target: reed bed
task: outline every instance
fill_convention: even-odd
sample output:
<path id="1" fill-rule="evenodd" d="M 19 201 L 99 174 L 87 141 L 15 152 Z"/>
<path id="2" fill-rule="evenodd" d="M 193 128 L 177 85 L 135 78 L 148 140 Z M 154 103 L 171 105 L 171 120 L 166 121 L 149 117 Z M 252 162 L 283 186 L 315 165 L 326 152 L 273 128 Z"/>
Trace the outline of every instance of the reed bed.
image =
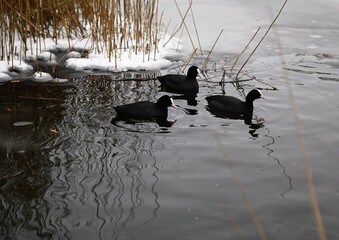
<path id="1" fill-rule="evenodd" d="M 45 38 L 51 38 L 56 44 L 61 39 L 66 39 L 68 42 L 68 49 L 73 49 L 73 41 L 87 39 L 86 49 L 105 56 L 112 60 L 117 61 L 121 55 L 122 51 L 129 51 L 133 54 L 143 54 L 145 60 L 156 57 L 155 53 L 158 45 L 158 41 L 161 24 L 161 17 L 158 11 L 158 0 L 55 0 L 2 0 L 0 3 L 0 60 L 10 62 L 14 59 L 19 59 L 26 62 L 27 56 L 27 50 L 32 51 L 28 54 L 37 54 L 45 50 Z M 152 50 L 154 53 L 153 57 L 151 54 Z"/>

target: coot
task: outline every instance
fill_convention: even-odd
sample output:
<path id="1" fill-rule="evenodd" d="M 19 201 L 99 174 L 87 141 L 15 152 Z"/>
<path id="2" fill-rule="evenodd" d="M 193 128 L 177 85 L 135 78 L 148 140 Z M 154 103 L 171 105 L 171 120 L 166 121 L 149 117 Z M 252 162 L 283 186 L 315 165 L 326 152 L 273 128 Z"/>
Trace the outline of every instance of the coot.
<path id="1" fill-rule="evenodd" d="M 253 111 L 253 101 L 260 98 L 264 98 L 264 97 L 261 92 L 257 89 L 253 89 L 247 94 L 245 102 L 239 99 L 232 96 L 215 95 L 206 97 L 206 99 L 208 103 L 208 107 L 213 110 L 215 110 L 222 113 L 230 113 L 241 114 L 252 113 Z"/>
<path id="2" fill-rule="evenodd" d="M 172 107 L 176 108 L 176 107 L 172 99 L 168 95 L 164 95 L 158 99 L 156 103 L 147 101 L 143 101 L 114 107 L 117 113 L 117 118 L 113 119 L 112 121 L 119 119 L 132 119 L 141 120 L 162 119 L 166 119 L 168 114 L 168 107 Z"/>
<path id="3" fill-rule="evenodd" d="M 188 70 L 187 75 L 170 74 L 162 76 L 158 76 L 157 79 L 160 81 L 161 85 L 161 89 L 164 91 L 172 93 L 184 94 L 193 93 L 198 93 L 199 91 L 199 86 L 197 81 L 196 78 L 199 74 L 199 68 L 196 66 L 191 66 Z"/>

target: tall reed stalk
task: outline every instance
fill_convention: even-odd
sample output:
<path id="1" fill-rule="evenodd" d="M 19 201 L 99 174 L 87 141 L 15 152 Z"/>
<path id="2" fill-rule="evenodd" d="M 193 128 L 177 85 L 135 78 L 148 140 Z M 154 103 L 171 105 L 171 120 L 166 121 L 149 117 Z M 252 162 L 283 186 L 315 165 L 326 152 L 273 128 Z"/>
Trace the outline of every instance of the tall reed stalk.
<path id="1" fill-rule="evenodd" d="M 60 39 L 68 39 L 68 48 L 72 50 L 72 43 L 76 39 L 81 39 L 88 38 L 88 49 L 98 53 L 103 54 L 111 60 L 118 59 L 121 55 L 121 51 L 133 49 L 134 54 L 138 54 L 141 52 L 150 59 L 151 57 L 150 52 L 154 50 L 158 43 L 159 32 L 158 0 L 88 0 L 90 1 L 76 0 L 67 1 L 61 0 L 0 0 L 0 60 L 10 63 L 13 59 L 22 57 L 24 61 L 27 59 L 26 52 L 30 48 L 31 54 L 43 52 L 46 38 L 52 38 L 57 44 Z"/>

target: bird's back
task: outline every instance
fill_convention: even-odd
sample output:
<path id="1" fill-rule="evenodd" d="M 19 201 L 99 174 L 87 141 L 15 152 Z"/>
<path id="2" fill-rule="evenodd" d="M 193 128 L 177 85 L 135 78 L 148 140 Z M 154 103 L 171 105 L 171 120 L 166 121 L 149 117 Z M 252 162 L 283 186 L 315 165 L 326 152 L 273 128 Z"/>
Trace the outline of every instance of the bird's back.
<path id="1" fill-rule="evenodd" d="M 187 77 L 183 75 L 180 75 L 171 74 L 167 75 L 158 77 L 159 82 L 160 81 L 162 89 L 165 91 L 173 93 L 184 93 L 193 92 L 197 93 L 199 91 L 199 87 L 197 82 L 195 79 L 191 81 L 190 79 L 187 79 Z"/>
<path id="2" fill-rule="evenodd" d="M 178 82 L 183 81 L 187 78 L 186 77 L 185 75 L 171 74 L 167 74 L 169 75 L 159 76 L 157 78 L 161 83 L 172 82 Z"/>
<path id="3" fill-rule="evenodd" d="M 158 107 L 156 103 L 154 103 L 146 101 L 141 101 L 143 102 L 140 102 L 118 106 L 114 107 L 114 108 L 119 116 L 123 118 L 144 119 L 150 119 L 154 118 L 165 117 L 167 114 L 167 108 L 162 109 Z"/>
<path id="4" fill-rule="evenodd" d="M 232 96 L 213 95 L 215 96 L 212 96 L 206 97 L 207 102 L 209 107 L 219 111 L 227 112 L 240 113 L 246 112 L 251 110 L 243 101 L 239 99 Z"/>

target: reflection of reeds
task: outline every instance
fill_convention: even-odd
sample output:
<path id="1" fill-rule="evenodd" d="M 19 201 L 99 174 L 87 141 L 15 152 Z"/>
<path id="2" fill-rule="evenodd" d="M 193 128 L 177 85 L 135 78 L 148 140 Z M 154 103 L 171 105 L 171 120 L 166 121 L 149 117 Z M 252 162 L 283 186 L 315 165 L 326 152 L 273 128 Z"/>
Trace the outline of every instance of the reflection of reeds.
<path id="1" fill-rule="evenodd" d="M 240 176 L 237 171 L 236 167 L 234 163 L 231 159 L 228 154 L 228 152 L 223 143 L 220 136 L 215 128 L 210 128 L 211 133 L 218 149 L 222 152 L 223 156 L 235 182 L 237 188 L 241 196 L 241 199 L 248 214 L 250 218 L 250 219 L 254 225 L 257 233 L 258 234 L 257 239 L 264 240 L 268 239 L 263 225 L 253 205 L 252 204 L 250 199 L 247 193 L 246 188 Z"/>
<path id="2" fill-rule="evenodd" d="M 325 227 L 322 216 L 321 210 L 319 204 L 318 197 L 315 189 L 312 170 L 311 161 L 309 157 L 304 137 L 303 129 L 299 111 L 293 91 L 292 83 L 288 74 L 288 71 L 283 71 L 285 83 L 286 84 L 288 97 L 290 102 L 294 120 L 296 138 L 303 162 L 306 182 L 310 200 L 310 207 L 312 211 L 315 222 L 316 228 L 318 235 L 318 239 L 322 240 L 326 240 L 327 236 Z M 286 60 L 283 54 L 283 50 L 279 36 L 276 31 L 276 42 L 279 49 L 281 53 L 280 58 L 282 66 L 282 69 L 287 69 L 286 65 Z"/>
<path id="3" fill-rule="evenodd" d="M 72 39 L 81 39 L 90 38 L 89 48 L 103 54 L 111 60 L 118 59 L 123 50 L 132 48 L 135 53 L 141 52 L 150 59 L 149 53 L 157 46 L 158 28 L 161 26 L 158 23 L 158 0 L 146 0 L 142 1 L 134 0 L 100 0 L 86 1 L 76 0 L 72 1 L 52 0 L 39 1 L 19 0 L 10 1 L 4 0 L 0 2 L 0 60 L 7 60 L 8 62 L 13 59 L 15 54 L 22 56 L 26 61 L 26 50 L 30 48 L 32 52 L 37 54 L 45 49 L 44 39 L 51 38 L 57 43 L 59 39 L 67 39 L 69 48 L 72 48 Z"/>
<path id="4" fill-rule="evenodd" d="M 291 107 L 293 113 L 296 135 L 298 144 L 300 152 L 301 153 L 304 166 L 305 176 L 307 187 L 309 193 L 311 210 L 312 210 L 315 221 L 319 239 L 323 240 L 327 239 L 325 226 L 324 225 L 321 212 L 317 195 L 315 188 L 314 183 L 311 164 L 310 158 L 308 157 L 308 153 L 304 138 L 303 129 L 300 117 L 293 92 L 292 85 L 288 75 L 287 71 L 284 71 L 285 76 L 284 77 L 286 84 Z M 283 66 L 287 64 L 282 54 L 281 57 Z"/>

